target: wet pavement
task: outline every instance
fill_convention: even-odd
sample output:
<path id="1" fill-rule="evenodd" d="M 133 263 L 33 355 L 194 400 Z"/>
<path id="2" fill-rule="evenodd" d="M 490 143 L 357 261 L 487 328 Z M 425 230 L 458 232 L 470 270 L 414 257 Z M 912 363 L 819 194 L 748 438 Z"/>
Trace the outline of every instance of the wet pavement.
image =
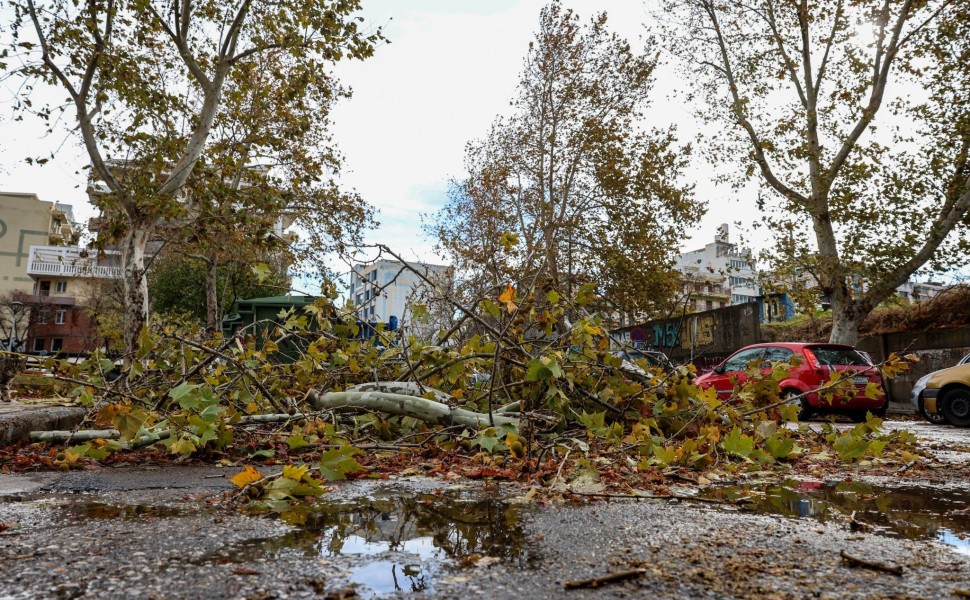
<path id="1" fill-rule="evenodd" d="M 947 598 L 970 588 L 970 485 L 944 477 L 900 481 L 859 477 L 852 481 L 791 481 L 769 487 L 725 486 L 704 490 L 703 496 L 726 504 L 701 504 L 690 501 L 614 500 L 581 505 L 564 504 L 536 505 L 516 496 L 523 490 L 483 483 L 456 485 L 430 480 L 361 481 L 337 485 L 320 501 L 276 518 L 245 514 L 213 500 L 232 487 L 227 478 L 239 469 L 168 467 L 0 476 L 0 598 L 277 598 L 425 596 L 450 598 L 669 597 L 751 598 Z M 935 436 L 925 444 L 945 444 L 953 462 L 966 461 L 970 431 L 930 426 Z M 637 577 L 597 589 L 565 590 L 564 582 L 635 569 Z M 904 568 L 903 575 L 847 567 L 840 553 Z M 924 431 L 921 423 L 891 425 Z"/>

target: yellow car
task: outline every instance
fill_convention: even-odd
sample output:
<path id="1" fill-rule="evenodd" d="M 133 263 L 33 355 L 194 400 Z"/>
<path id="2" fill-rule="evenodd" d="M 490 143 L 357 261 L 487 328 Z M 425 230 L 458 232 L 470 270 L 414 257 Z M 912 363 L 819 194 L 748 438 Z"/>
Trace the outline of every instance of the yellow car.
<path id="1" fill-rule="evenodd" d="M 941 415 L 949 424 L 960 427 L 970 427 L 970 364 L 962 364 L 957 366 L 937 371 L 929 375 L 925 382 L 925 386 L 921 393 L 924 409 L 929 415 Z"/>

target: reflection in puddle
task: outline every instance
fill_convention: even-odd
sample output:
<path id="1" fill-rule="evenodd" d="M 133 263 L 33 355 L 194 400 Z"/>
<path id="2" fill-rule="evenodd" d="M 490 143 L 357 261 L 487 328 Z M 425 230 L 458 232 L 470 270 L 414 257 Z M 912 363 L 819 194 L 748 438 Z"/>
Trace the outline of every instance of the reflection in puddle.
<path id="1" fill-rule="evenodd" d="M 354 584 L 357 592 L 366 596 L 397 592 L 430 591 L 445 565 L 471 565 L 486 557 L 494 557 L 521 566 L 527 566 L 531 560 L 520 521 L 521 507 L 497 500 L 465 500 L 458 494 L 410 494 L 406 496 L 389 496 L 342 502 L 301 505 L 283 515 L 283 519 L 299 529 L 282 536 L 234 544 L 206 557 L 203 562 L 240 562 L 291 557 L 333 559 L 337 573 L 329 572 L 320 575 L 345 579 Z"/>
<path id="2" fill-rule="evenodd" d="M 739 486 L 707 489 L 701 495 L 708 498 L 731 500 L 742 500 L 744 509 L 767 514 L 777 514 L 800 518 L 810 518 L 823 522 L 831 520 L 844 520 L 849 517 L 878 533 L 909 539 L 937 539 L 951 546 L 959 553 L 970 555 L 970 491 L 924 487 L 885 488 L 856 482 L 842 482 L 831 484 L 808 481 L 789 481 L 781 485 L 761 490 Z"/>

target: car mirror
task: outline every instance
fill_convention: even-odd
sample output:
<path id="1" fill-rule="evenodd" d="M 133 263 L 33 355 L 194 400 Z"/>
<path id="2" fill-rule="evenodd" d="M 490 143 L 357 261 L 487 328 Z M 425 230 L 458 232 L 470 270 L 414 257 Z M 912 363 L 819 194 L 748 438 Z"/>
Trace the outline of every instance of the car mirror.
<path id="1" fill-rule="evenodd" d="M 717 374 L 723 374 L 725 371 L 725 366 L 726 365 L 723 364 L 719 365 L 713 369 L 713 372 Z"/>

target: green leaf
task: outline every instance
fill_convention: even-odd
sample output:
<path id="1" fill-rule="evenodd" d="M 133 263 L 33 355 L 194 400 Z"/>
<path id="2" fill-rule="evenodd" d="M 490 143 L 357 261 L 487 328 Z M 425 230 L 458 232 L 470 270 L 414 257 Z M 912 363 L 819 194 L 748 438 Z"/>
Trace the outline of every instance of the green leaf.
<path id="1" fill-rule="evenodd" d="M 656 460 L 661 466 L 665 466 L 676 461 L 677 458 L 675 449 L 671 447 L 663 447 L 656 444 L 653 448 L 653 453 Z"/>
<path id="2" fill-rule="evenodd" d="M 752 437 L 742 434 L 738 427 L 734 427 L 734 429 L 724 438 L 722 443 L 725 451 L 731 454 L 745 458 L 749 456 L 754 448 L 754 440 Z"/>
<path id="3" fill-rule="evenodd" d="M 550 357 L 543 357 L 530 360 L 527 364 L 527 368 L 526 381 L 536 381 L 554 379 L 562 377 L 563 371 L 558 362 Z"/>
<path id="4" fill-rule="evenodd" d="M 869 446 L 869 442 L 862 438 L 851 434 L 846 434 L 839 437 L 833 445 L 834 449 L 842 460 L 851 462 L 860 459 L 864 457 Z"/>
<path id="5" fill-rule="evenodd" d="M 250 454 L 250 458 L 259 459 L 267 459 L 275 457 L 275 449 L 263 449 L 254 452 Z"/>
<path id="6" fill-rule="evenodd" d="M 298 450 L 305 447 L 309 445 L 309 443 L 303 435 L 296 434 L 291 436 L 287 438 L 287 444 L 291 450 Z"/>
<path id="7" fill-rule="evenodd" d="M 266 263 L 257 263 L 251 267 L 252 272 L 256 278 L 258 283 L 263 283 L 270 279 L 272 275 L 272 270 Z"/>
<path id="8" fill-rule="evenodd" d="M 341 480 L 347 479 L 345 474 L 363 470 L 363 466 L 356 461 L 353 456 L 364 453 L 359 449 L 350 445 L 344 445 L 340 447 L 323 453 L 320 460 L 320 471 L 328 481 Z"/>
<path id="9" fill-rule="evenodd" d="M 764 446 L 773 457 L 777 459 L 784 459 L 789 457 L 794 448 L 794 441 L 790 438 L 780 438 L 776 435 L 773 435 L 765 439 Z"/>
<path id="10" fill-rule="evenodd" d="M 547 301 L 551 304 L 557 304 L 561 298 L 560 294 L 555 290 L 550 290 L 546 295 Z"/>
<path id="11" fill-rule="evenodd" d="M 145 410 L 134 406 L 131 410 L 119 414 L 115 421 L 115 425 L 121 435 L 123 440 L 130 440 L 134 438 L 143 425 L 148 420 L 149 414 Z"/>

